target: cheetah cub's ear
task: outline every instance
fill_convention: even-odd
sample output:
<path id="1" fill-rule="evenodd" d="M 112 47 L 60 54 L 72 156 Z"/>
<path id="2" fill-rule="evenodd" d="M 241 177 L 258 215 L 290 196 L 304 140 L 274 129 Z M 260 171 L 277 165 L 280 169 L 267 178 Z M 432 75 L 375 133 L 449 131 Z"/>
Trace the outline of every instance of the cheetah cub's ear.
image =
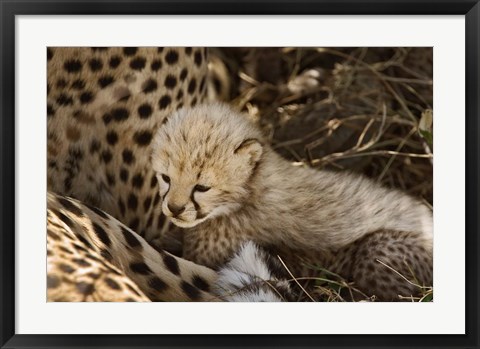
<path id="1" fill-rule="evenodd" d="M 259 161 L 263 152 L 263 148 L 261 143 L 256 139 L 246 139 L 235 149 L 234 153 L 241 156 L 245 158 L 250 165 L 253 166 Z"/>

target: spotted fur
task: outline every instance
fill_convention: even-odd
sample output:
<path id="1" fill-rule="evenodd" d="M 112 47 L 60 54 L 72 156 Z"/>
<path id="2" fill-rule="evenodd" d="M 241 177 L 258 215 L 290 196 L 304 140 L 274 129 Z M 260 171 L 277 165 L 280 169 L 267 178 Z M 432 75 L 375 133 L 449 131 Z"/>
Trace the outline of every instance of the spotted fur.
<path id="1" fill-rule="evenodd" d="M 48 132 L 48 189 L 53 192 L 74 197 L 84 202 L 98 207 L 112 215 L 148 240 L 159 239 L 166 223 L 161 211 L 157 180 L 150 164 L 151 142 L 154 133 L 172 112 L 183 106 L 192 106 L 204 100 L 206 93 L 207 63 L 207 50 L 203 48 L 155 48 L 117 47 L 107 48 L 59 47 L 47 49 L 48 96 L 47 100 Z"/>
<path id="2" fill-rule="evenodd" d="M 47 300 L 58 302 L 93 301 L 124 301 L 147 302 L 151 300 L 138 288 L 136 284 L 119 269 L 109 262 L 102 253 L 91 247 L 90 243 L 81 236 L 75 235 L 71 229 L 74 224 L 64 213 L 52 208 L 47 211 Z"/>
<path id="3" fill-rule="evenodd" d="M 179 258 L 161 250 L 157 251 L 140 236 L 108 214 L 94 207 L 85 205 L 74 199 L 49 193 L 47 197 L 48 207 L 48 224 L 47 228 L 48 248 L 47 258 L 48 266 L 48 280 L 57 280 L 56 287 L 50 287 L 52 282 L 48 282 L 49 300 L 106 300 L 123 301 L 129 299 L 147 301 L 213 301 L 216 297 L 209 292 L 218 275 L 210 269 Z M 80 283 L 89 291 L 83 299 L 79 290 L 75 291 L 76 285 Z M 120 289 L 116 285 L 120 286 L 123 292 L 113 292 Z"/>

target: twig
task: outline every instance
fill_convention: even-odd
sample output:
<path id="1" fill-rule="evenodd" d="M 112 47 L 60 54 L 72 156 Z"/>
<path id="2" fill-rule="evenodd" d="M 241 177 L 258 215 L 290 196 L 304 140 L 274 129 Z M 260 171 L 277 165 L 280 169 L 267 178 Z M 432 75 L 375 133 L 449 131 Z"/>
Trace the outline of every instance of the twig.
<path id="1" fill-rule="evenodd" d="M 394 156 L 390 157 L 382 172 L 378 178 L 378 181 L 381 182 L 385 174 L 388 170 L 395 159 L 397 155 L 392 155 Z M 396 151 L 399 152 L 403 147 L 409 138 L 416 132 L 416 128 L 412 128 L 405 138 L 403 139 L 402 140 L 398 146 L 397 145 Z"/>
<path id="2" fill-rule="evenodd" d="M 277 255 L 277 257 L 280 261 L 289 274 L 292 278 L 302 290 L 310 299 L 312 302 L 316 302 L 317 301 L 310 296 L 310 295 L 296 279 L 290 271 L 289 269 L 283 261 L 281 257 Z"/>
<path id="3" fill-rule="evenodd" d="M 377 150 L 379 151 L 374 151 L 359 153 L 352 154 L 344 152 L 345 153 L 333 153 L 326 156 L 320 159 L 316 159 L 312 160 L 312 164 L 316 165 L 324 162 L 331 161 L 331 159 L 335 159 L 348 158 L 364 156 L 382 155 L 386 156 L 390 155 L 403 156 L 417 158 L 431 158 L 434 156 L 430 154 L 404 153 L 394 151 L 382 150 Z"/>
<path id="4" fill-rule="evenodd" d="M 396 270 L 390 266 L 378 259 L 375 260 L 389 269 L 394 272 L 410 284 L 416 287 L 423 289 L 431 289 L 431 287 L 429 286 L 422 286 L 415 283 L 414 283 L 406 278 L 406 277 Z"/>

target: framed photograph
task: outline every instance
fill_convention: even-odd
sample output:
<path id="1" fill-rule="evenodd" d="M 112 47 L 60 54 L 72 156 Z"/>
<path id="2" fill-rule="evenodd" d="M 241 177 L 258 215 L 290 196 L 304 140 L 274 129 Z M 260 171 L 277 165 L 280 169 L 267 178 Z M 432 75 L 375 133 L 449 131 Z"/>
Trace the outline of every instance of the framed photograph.
<path id="1" fill-rule="evenodd" d="M 379 2 L 314 2 L 111 2 L 2 2 L 2 136 L 1 347 L 295 347 L 467 347 L 478 348 L 478 199 L 479 1 Z"/>

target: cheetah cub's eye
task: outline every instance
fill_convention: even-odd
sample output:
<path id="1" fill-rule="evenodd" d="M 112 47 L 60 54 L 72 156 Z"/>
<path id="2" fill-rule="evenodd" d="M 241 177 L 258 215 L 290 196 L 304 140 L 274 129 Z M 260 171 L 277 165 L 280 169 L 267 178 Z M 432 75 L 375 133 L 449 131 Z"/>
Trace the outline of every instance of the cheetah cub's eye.
<path id="1" fill-rule="evenodd" d="M 194 188 L 195 191 L 201 192 L 205 192 L 211 189 L 211 187 L 209 187 L 197 184 Z"/>
<path id="2" fill-rule="evenodd" d="M 166 182 L 168 185 L 170 182 L 170 177 L 166 176 L 168 175 L 162 174 L 161 175 L 161 176 L 164 182 Z"/>

